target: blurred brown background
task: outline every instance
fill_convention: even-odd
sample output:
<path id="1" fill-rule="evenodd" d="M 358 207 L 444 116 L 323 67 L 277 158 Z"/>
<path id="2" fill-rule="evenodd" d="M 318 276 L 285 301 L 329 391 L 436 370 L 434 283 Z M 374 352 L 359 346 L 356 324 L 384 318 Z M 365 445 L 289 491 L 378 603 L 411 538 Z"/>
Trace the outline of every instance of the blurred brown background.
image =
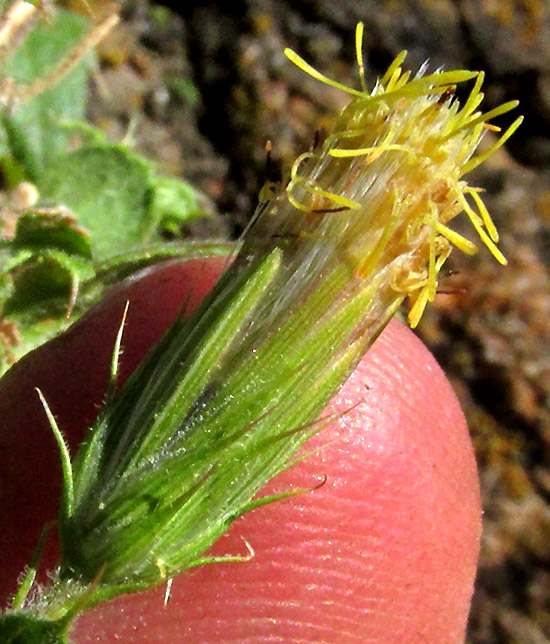
<path id="1" fill-rule="evenodd" d="M 89 116 L 115 138 L 130 137 L 141 151 L 157 159 L 163 171 L 189 179 L 209 196 L 222 216 L 190 232 L 203 235 L 238 235 L 254 210 L 258 191 L 264 181 L 311 144 L 315 128 L 322 127 L 324 115 L 342 104 L 345 97 L 299 72 L 281 55 L 284 46 L 291 46 L 323 73 L 358 88 L 354 47 L 354 26 L 359 20 L 365 23 L 367 78 L 371 84 L 402 48 L 410 51 L 406 64 L 414 71 L 428 58 L 431 67 L 485 69 L 486 110 L 514 97 L 520 99 L 525 122 L 508 145 L 468 179 L 486 190 L 485 200 L 501 233 L 501 246 L 510 263 L 505 270 L 483 250 L 473 261 L 455 252 L 449 264 L 457 273 L 444 278 L 442 286 L 454 294 L 438 296 L 417 331 L 437 357 L 460 397 L 472 433 L 479 463 L 485 513 L 483 550 L 468 639 L 471 644 L 547 644 L 550 640 L 550 277 L 550 6 L 547 0 L 330 0 L 305 1 L 248 0 L 173 3 L 176 13 L 144 0 L 124 1 L 122 25 L 100 46 L 100 67 L 95 76 Z M 265 140 L 273 141 L 272 163 L 266 168 Z M 515 113 L 497 122 L 505 127 Z"/>

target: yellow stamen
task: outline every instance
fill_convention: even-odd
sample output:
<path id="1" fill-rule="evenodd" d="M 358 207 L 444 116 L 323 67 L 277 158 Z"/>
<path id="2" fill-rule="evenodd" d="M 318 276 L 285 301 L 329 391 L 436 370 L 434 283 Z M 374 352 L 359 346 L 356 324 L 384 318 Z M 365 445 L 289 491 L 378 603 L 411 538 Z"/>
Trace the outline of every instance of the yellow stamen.
<path id="1" fill-rule="evenodd" d="M 351 149 L 342 148 L 329 150 L 329 154 L 334 157 L 339 158 L 346 158 L 370 155 L 368 162 L 373 161 L 381 155 L 384 151 L 395 150 L 402 151 L 412 155 L 414 152 L 408 146 L 397 144 L 389 144 L 385 145 L 381 144 L 380 146 L 375 146 L 367 148 Z"/>
<path id="2" fill-rule="evenodd" d="M 483 84 L 485 75 L 482 71 L 477 74 L 476 80 L 468 98 L 460 112 L 461 117 L 464 119 L 471 115 L 477 108 L 484 98 L 484 94 L 480 90 Z"/>
<path id="3" fill-rule="evenodd" d="M 362 22 L 358 22 L 356 29 L 356 40 L 355 38 L 356 54 L 357 63 L 359 74 L 360 82 L 363 92 L 366 94 L 368 91 L 365 78 L 365 70 L 363 52 L 363 38 L 364 26 Z"/>
<path id="4" fill-rule="evenodd" d="M 287 192 L 289 201 L 296 209 L 330 216 L 331 209 L 316 206 L 326 200 L 345 210 L 345 214 L 327 223 L 326 234 L 333 235 L 333 221 L 343 220 L 344 256 L 358 258 L 357 275 L 369 280 L 375 279 L 388 264 L 391 289 L 402 297 L 408 295 L 412 302 L 409 316 L 410 326 L 416 326 L 426 305 L 436 297 L 438 274 L 454 246 L 470 256 L 478 251 L 475 244 L 449 227 L 448 223 L 464 210 L 480 239 L 502 265 L 507 259 L 497 247 L 498 231 L 477 189 L 469 186 L 461 177 L 484 161 L 508 140 L 521 123 L 522 117 L 517 118 L 488 150 L 477 156 L 473 155 L 486 129 L 500 133 L 499 127 L 487 122 L 515 108 L 519 102 L 509 101 L 484 113 L 478 109 L 483 99 L 484 72 L 459 70 L 423 75 L 422 71 L 411 80 L 410 72 L 401 70 L 407 52 L 400 52 L 371 91 L 367 91 L 363 47 L 364 25 L 359 23 L 355 33 L 355 52 L 362 91 L 347 87 L 319 73 L 296 54 L 287 50 L 287 56 L 300 68 L 313 77 L 352 96 L 350 104 L 341 112 L 320 151 L 299 157 L 292 169 Z M 473 79 L 474 84 L 463 106 L 455 96 L 457 84 Z M 391 159 L 383 157 L 386 152 L 406 153 Z"/>
<path id="5" fill-rule="evenodd" d="M 437 232 L 447 239 L 460 250 L 466 254 L 471 255 L 475 254 L 478 250 L 477 246 L 467 239 L 455 231 L 449 228 L 440 222 L 439 221 L 436 225 Z"/>
<path id="6" fill-rule="evenodd" d="M 380 84 L 385 87 L 393 75 L 395 70 L 399 68 L 404 61 L 407 56 L 408 52 L 406 50 L 402 50 L 396 57 L 390 65 L 387 70 L 383 76 L 380 80 Z"/>
<path id="7" fill-rule="evenodd" d="M 436 231 L 438 212 L 436 205 L 432 202 L 430 205 L 429 230 L 429 250 L 427 294 L 428 300 L 432 301 L 434 299 L 437 283 L 436 258 L 435 240 L 436 236 Z"/>
<path id="8" fill-rule="evenodd" d="M 364 96 L 364 93 L 351 88 L 329 78 L 319 72 L 292 50 L 288 48 L 284 48 L 284 53 L 290 61 L 294 63 L 299 68 L 317 80 L 334 87 L 354 96 Z"/>
<path id="9" fill-rule="evenodd" d="M 407 319 L 411 328 L 415 328 L 418 324 L 422 316 L 428 302 L 428 290 L 425 286 L 419 293 L 415 301 L 409 312 Z"/>
<path id="10" fill-rule="evenodd" d="M 483 228 L 481 223 L 481 219 L 477 213 L 472 209 L 463 195 L 461 194 L 459 198 L 463 206 L 465 211 L 479 236 L 483 242 L 493 255 L 502 265 L 506 265 L 507 261 L 501 251 L 499 250 Z"/>
<path id="11" fill-rule="evenodd" d="M 463 165 L 461 174 L 464 175 L 480 165 L 485 161 L 509 139 L 512 134 L 516 131 L 523 121 L 524 116 L 520 116 L 514 121 L 496 143 L 483 153 L 472 159 L 467 163 Z"/>
<path id="12" fill-rule="evenodd" d="M 491 239 L 496 243 L 499 241 L 499 233 L 483 201 L 479 195 L 479 189 L 475 189 L 468 186 L 465 190 L 471 196 L 475 202 L 484 224 Z"/>
<path id="13" fill-rule="evenodd" d="M 358 202 L 343 196 L 324 190 L 317 185 L 310 178 L 295 176 L 289 183 L 286 189 L 287 196 L 290 202 L 295 208 L 304 212 L 314 212 L 315 208 L 311 203 L 303 203 L 299 201 L 294 197 L 293 192 L 296 186 L 302 187 L 306 192 L 327 199 L 340 207 L 351 210 L 360 208 L 361 206 Z"/>
<path id="14" fill-rule="evenodd" d="M 503 104 L 497 107 L 470 120 L 468 120 L 462 125 L 460 129 L 463 129 L 467 127 L 472 127 L 479 123 L 483 123 L 486 125 L 490 125 L 486 122 L 491 119 L 510 111 L 510 110 L 514 109 L 519 105 L 519 101 L 515 100 Z"/>

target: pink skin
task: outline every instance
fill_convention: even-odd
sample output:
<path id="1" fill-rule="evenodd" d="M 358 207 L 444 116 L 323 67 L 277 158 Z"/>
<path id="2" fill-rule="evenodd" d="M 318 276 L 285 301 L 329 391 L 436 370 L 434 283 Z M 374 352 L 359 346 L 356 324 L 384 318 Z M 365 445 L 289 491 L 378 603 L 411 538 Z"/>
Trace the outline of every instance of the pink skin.
<path id="1" fill-rule="evenodd" d="M 123 642 L 127 644 L 235 643 L 426 644 L 462 644 L 479 548 L 480 506 L 476 467 L 464 418 L 448 383 L 435 360 L 408 329 L 392 321 L 329 408 L 344 415 L 309 443 L 307 448 L 324 447 L 276 479 L 268 488 L 277 492 L 293 486 L 313 488 L 326 476 L 326 482 L 315 490 L 260 509 L 239 520 L 212 549 L 213 554 L 246 554 L 245 538 L 256 552 L 251 562 L 204 566 L 174 579 L 168 603 L 164 605 L 165 587 L 115 600 L 80 617 L 72 633 L 75 644 Z M 39 385 L 73 447 L 79 441 L 102 401 L 114 338 L 126 299 L 131 300 L 125 336 L 121 378 L 125 378 L 178 312 L 183 301 L 190 312 L 218 278 L 222 259 L 168 264 L 114 290 L 94 312 L 62 336 L 17 364 L 0 386 L 0 449 L 2 468 L 0 475 L 0 587 L 4 598 L 14 591 L 17 574 L 29 559 L 43 521 L 54 517 L 59 473 L 57 452 L 33 387 Z M 44 558 L 51 566 L 55 548 L 50 546 Z"/>

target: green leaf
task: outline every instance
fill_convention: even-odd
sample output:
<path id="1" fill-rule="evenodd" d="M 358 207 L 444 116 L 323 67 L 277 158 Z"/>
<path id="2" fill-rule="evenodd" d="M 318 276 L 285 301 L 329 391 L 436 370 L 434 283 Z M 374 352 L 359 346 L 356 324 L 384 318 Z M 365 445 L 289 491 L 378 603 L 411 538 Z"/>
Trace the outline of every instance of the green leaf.
<path id="1" fill-rule="evenodd" d="M 32 257 L 32 252 L 27 249 L 18 249 L 10 245 L 5 247 L 2 250 L 0 256 L 1 260 L 0 271 L 0 275 L 7 276 L 13 269 L 22 264 Z"/>
<path id="2" fill-rule="evenodd" d="M 11 113 L 4 112 L 3 121 L 6 137 L 2 154 L 12 156 L 24 167 L 28 180 L 37 181 L 50 156 L 68 148 L 69 134 L 57 125 L 64 120 L 80 120 L 84 118 L 88 71 L 86 62 L 81 62 L 58 84 L 48 89 L 26 103 L 16 106 Z M 10 77 L 15 85 L 25 85 L 38 78 L 42 78 L 60 62 L 87 30 L 87 20 L 74 13 L 56 9 L 49 20 L 40 20 L 8 61 L 2 75 Z"/>
<path id="3" fill-rule="evenodd" d="M 231 243 L 191 242 L 183 244 L 158 244 L 112 257 L 94 266 L 86 257 L 87 246 L 78 237 L 79 233 L 70 227 L 51 230 L 60 236 L 51 235 L 51 246 L 45 245 L 39 249 L 29 243 L 26 247 L 22 242 L 23 237 L 32 242 L 34 233 L 40 230 L 41 223 L 36 222 L 36 215 L 23 222 L 18 243 L 4 241 L 4 248 L 0 247 L 0 321 L 14 330 L 19 339 L 16 344 L 8 344 L 0 354 L 0 375 L 8 368 L 13 360 L 18 359 L 63 331 L 98 301 L 110 285 L 119 282 L 139 270 L 164 260 L 227 256 L 235 248 Z M 77 296 L 70 316 L 66 315 Z"/>
<path id="4" fill-rule="evenodd" d="M 160 262 L 175 259 L 197 259 L 211 257 L 225 257 L 236 252 L 237 246 L 234 242 L 206 241 L 195 241 L 191 240 L 180 243 L 157 243 L 149 245 L 143 248 L 112 256 L 95 265 L 97 281 L 102 285 L 110 285 L 118 282 L 139 270 Z"/>
<path id="5" fill-rule="evenodd" d="M 0 617 L 0 641 L 4 644 L 67 644 L 67 624 L 63 622 L 45 620 L 30 615 L 20 614 L 8 614 Z"/>
<path id="6" fill-rule="evenodd" d="M 19 215 L 14 239 L 0 239 L 0 331 L 3 335 L 0 350 L 0 373 L 7 367 L 6 356 L 10 362 L 51 338 L 73 322 L 102 295 L 107 286 L 146 266 L 165 259 L 227 254 L 230 250 L 225 244 L 173 245 L 161 243 L 160 228 L 178 233 L 182 223 L 213 211 L 208 200 L 192 187 L 177 179 L 157 176 L 152 163 L 123 146 L 108 143 L 105 134 L 84 121 L 88 67 L 80 62 L 72 72 L 35 96 L 0 109 L 0 168 L 7 187 L 13 187 L 24 180 L 32 180 L 40 191 L 41 207 Z M 37 80 L 43 80 L 71 57 L 73 49 L 91 25 L 80 16 L 55 6 L 47 20 L 38 20 L 24 40 L 14 50 L 3 71 L 13 84 L 15 96 L 24 96 L 24 90 Z M 68 146 L 77 138 L 82 146 L 75 150 Z M 1 3 L 5 10 L 10 3 Z"/>
<path id="7" fill-rule="evenodd" d="M 180 225 L 199 217 L 213 216 L 214 208 L 202 194 L 188 183 L 173 177 L 153 177 L 153 201 L 152 206 L 161 228 L 178 236 Z"/>
<path id="8" fill-rule="evenodd" d="M 31 249 L 37 251 L 46 248 L 55 248 L 66 253 L 90 259 L 92 254 L 88 233 L 78 226 L 73 216 L 66 212 L 58 210 L 47 212 L 36 210 L 26 213 L 18 218 L 15 237 L 12 243 L 12 248 Z"/>
<path id="9" fill-rule="evenodd" d="M 157 223 L 151 207 L 152 191 L 150 169 L 146 162 L 123 147 L 116 145 L 90 145 L 59 156 L 50 163 L 39 186 L 41 194 L 55 202 L 68 206 L 76 215 L 80 224 L 90 232 L 94 258 L 101 260 L 118 253 L 130 250 L 144 245 L 151 239 Z"/>
<path id="10" fill-rule="evenodd" d="M 14 277 L 15 291 L 13 296 L 4 305 L 4 314 L 26 313 L 34 309 L 40 310 L 43 318 L 67 313 L 72 293 L 81 281 L 93 277 L 94 271 L 90 263 L 77 257 L 51 249 L 34 256 L 20 266 Z"/>

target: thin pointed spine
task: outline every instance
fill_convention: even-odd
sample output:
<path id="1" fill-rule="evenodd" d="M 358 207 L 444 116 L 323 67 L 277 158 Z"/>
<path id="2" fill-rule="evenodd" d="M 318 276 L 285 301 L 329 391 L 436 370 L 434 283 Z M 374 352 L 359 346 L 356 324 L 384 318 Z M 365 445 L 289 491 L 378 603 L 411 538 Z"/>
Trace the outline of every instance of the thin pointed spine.
<path id="1" fill-rule="evenodd" d="M 108 388 L 107 399 L 111 399 L 114 394 L 116 388 L 119 372 L 122 341 L 123 334 L 127 318 L 130 302 L 126 301 L 121 320 L 116 336 L 111 359 L 110 375 Z"/>
<path id="2" fill-rule="evenodd" d="M 70 452 L 67 444 L 51 410 L 41 390 L 37 387 L 35 388 L 47 417 L 50 427 L 58 445 L 60 455 L 63 481 L 63 486 L 61 504 L 60 510 L 63 516 L 68 518 L 72 515 L 74 504 L 74 486 L 73 473 Z"/>
<path id="3" fill-rule="evenodd" d="M 44 550 L 45 541 L 51 525 L 49 521 L 42 528 L 37 545 L 33 553 L 31 561 L 23 577 L 19 583 L 18 589 L 11 602 L 10 611 L 16 611 L 22 609 L 33 585 L 38 571 L 38 566 Z"/>

